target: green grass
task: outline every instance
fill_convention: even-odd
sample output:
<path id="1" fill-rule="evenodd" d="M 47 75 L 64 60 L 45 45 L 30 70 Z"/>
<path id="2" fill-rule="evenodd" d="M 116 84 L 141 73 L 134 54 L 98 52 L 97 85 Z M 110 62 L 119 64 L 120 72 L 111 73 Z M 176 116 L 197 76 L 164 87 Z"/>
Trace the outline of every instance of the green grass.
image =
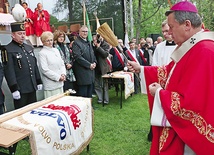
<path id="1" fill-rule="evenodd" d="M 97 104 L 97 98 L 93 98 L 94 116 L 94 135 L 92 140 L 90 143 L 90 148 L 88 153 L 85 148 L 81 154 L 82 155 L 149 155 L 150 142 L 147 141 L 147 135 L 149 131 L 150 126 L 149 121 L 149 113 L 147 100 L 147 96 L 140 94 L 134 95 L 125 100 L 123 95 L 123 106 L 121 110 L 119 102 L 120 96 L 117 96 L 113 88 L 109 91 L 110 101 L 109 105 L 103 107 L 101 104 Z M 22 140 L 24 141 L 19 142 L 17 148 L 16 155 L 30 155 L 30 145 L 26 140 Z"/>
<path id="2" fill-rule="evenodd" d="M 147 96 L 140 94 L 134 95 L 125 100 L 123 96 L 123 106 L 120 110 L 119 100 L 119 96 L 116 96 L 114 89 L 110 89 L 110 101 L 109 105 L 103 106 L 97 103 L 97 99 L 93 97 L 93 106 L 95 107 L 94 114 L 94 136 L 90 144 L 90 149 L 88 153 L 85 149 L 80 155 L 148 155 L 149 153 L 150 144 L 147 140 L 147 135 L 149 131 L 150 126 L 149 121 L 149 113 L 147 100 Z"/>

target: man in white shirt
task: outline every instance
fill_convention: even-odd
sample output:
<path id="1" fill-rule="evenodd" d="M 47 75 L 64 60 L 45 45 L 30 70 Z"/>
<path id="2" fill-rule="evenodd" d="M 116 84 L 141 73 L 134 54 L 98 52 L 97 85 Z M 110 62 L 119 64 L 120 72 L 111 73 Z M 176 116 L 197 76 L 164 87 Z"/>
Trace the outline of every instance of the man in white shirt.
<path id="1" fill-rule="evenodd" d="M 163 36 L 165 39 L 166 40 L 158 44 L 157 45 L 155 49 L 153 57 L 152 66 L 162 66 L 167 64 L 171 61 L 170 57 L 172 53 L 176 47 L 176 46 L 173 40 L 172 41 L 172 37 L 169 33 L 168 35 L 169 27 L 166 20 L 164 22 L 163 20 L 162 27 L 162 32 Z"/>

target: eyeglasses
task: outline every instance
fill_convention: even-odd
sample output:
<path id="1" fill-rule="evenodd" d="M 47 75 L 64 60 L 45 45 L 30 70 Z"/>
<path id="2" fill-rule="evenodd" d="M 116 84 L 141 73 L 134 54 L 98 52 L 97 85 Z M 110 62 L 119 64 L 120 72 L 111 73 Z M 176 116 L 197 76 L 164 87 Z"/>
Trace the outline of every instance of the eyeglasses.
<path id="1" fill-rule="evenodd" d="M 48 39 L 50 40 L 46 40 L 45 42 L 52 42 L 54 40 L 52 39 Z"/>
<path id="2" fill-rule="evenodd" d="M 82 31 L 80 32 L 86 33 L 89 31 Z"/>

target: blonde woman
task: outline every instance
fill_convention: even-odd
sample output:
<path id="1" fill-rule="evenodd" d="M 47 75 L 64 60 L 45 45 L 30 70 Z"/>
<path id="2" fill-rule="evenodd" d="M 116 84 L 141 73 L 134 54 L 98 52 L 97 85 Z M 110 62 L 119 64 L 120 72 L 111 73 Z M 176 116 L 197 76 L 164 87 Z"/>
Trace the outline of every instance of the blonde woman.
<path id="1" fill-rule="evenodd" d="M 66 79 L 66 71 L 64 63 L 60 55 L 59 51 L 55 48 L 53 48 L 53 37 L 54 37 L 52 33 L 48 31 L 44 32 L 43 32 L 41 36 L 41 40 L 43 44 L 43 48 L 42 49 L 39 53 L 39 64 L 43 78 L 44 88 L 44 96 L 45 98 L 58 94 L 63 93 L 63 86 L 64 82 Z"/>
<path id="2" fill-rule="evenodd" d="M 63 86 L 64 91 L 68 90 L 69 89 L 74 89 L 74 82 L 76 81 L 73 70 L 72 69 L 72 63 L 70 50 L 67 44 L 65 42 L 64 44 L 65 38 L 66 36 L 64 32 L 60 30 L 58 30 L 54 32 L 54 47 L 58 49 L 61 56 L 64 62 L 66 69 L 66 81 L 64 81 L 64 88 Z"/>

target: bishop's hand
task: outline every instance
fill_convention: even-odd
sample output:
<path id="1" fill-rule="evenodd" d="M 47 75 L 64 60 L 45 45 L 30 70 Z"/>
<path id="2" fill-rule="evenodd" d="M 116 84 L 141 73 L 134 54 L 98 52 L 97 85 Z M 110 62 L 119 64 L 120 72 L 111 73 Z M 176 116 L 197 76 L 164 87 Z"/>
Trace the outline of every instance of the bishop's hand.
<path id="1" fill-rule="evenodd" d="M 138 62 L 132 61 L 128 61 L 127 66 L 129 71 L 135 73 L 140 73 L 141 72 L 141 68 L 140 64 L 136 63 Z"/>

